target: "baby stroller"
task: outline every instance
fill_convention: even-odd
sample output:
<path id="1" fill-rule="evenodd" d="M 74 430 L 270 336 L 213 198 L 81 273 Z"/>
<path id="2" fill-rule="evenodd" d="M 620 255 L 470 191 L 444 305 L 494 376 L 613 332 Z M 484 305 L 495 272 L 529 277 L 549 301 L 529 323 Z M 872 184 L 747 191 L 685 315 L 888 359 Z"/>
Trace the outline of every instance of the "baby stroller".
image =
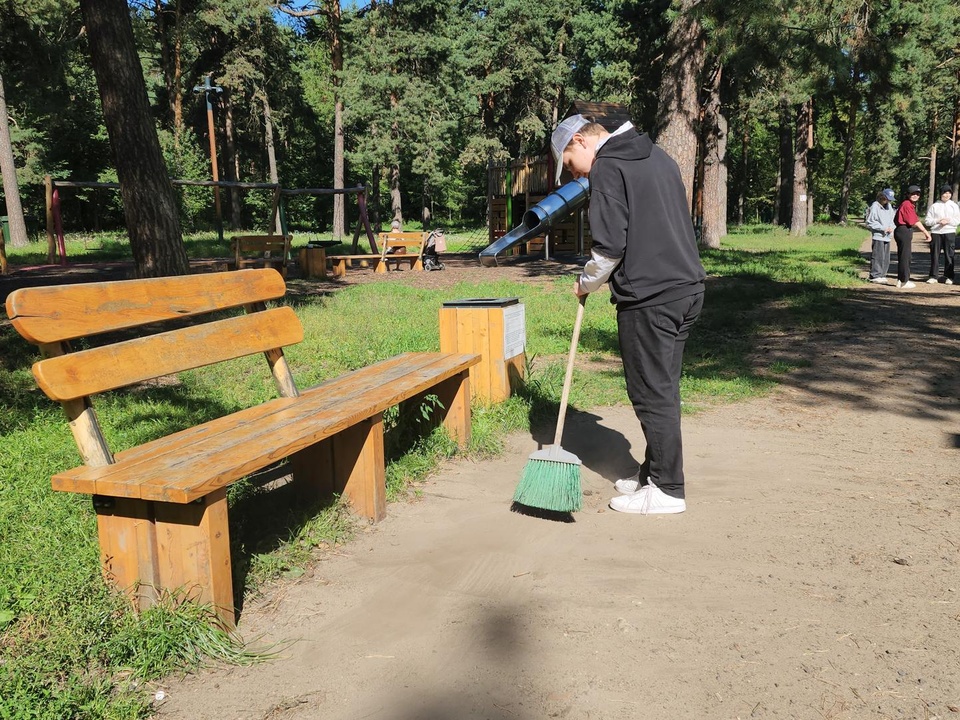
<path id="1" fill-rule="evenodd" d="M 429 271 L 438 270 L 443 270 L 445 266 L 440 260 L 439 253 L 446 250 L 446 243 L 443 230 L 438 228 L 432 231 L 429 235 L 422 256 L 424 269 Z"/>

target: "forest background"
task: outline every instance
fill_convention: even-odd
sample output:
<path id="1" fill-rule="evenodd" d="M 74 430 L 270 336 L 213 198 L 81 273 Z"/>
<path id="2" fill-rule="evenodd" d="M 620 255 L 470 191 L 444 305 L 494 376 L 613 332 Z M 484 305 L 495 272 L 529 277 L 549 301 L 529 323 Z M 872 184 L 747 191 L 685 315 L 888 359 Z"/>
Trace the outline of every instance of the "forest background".
<path id="1" fill-rule="evenodd" d="M 488 163 L 544 154 L 551 130 L 575 99 L 626 104 L 640 129 L 648 130 L 681 165 L 702 242 L 716 248 L 730 221 L 783 224 L 799 235 L 814 221 L 844 222 L 859 217 L 880 188 L 921 184 L 927 199 L 941 183 L 960 182 L 960 10 L 954 0 L 833 0 L 812 4 L 789 0 L 460 0 L 399 0 L 355 5 L 329 0 L 8 0 L 0 1 L 0 111 L 0 156 L 11 155 L 17 172 L 4 169 L 4 191 L 14 247 L 43 226 L 43 176 L 82 181 L 117 181 L 115 154 L 136 155 L 138 147 L 110 148 L 82 10 L 128 9 L 152 113 L 170 178 L 207 180 L 211 173 L 205 95 L 196 91 L 208 75 L 223 93 L 211 93 L 221 180 L 280 183 L 285 187 L 370 186 L 376 223 L 397 219 L 432 224 L 482 224 L 486 217 Z M 62 198 L 68 230 L 124 226 L 121 195 L 80 189 Z M 349 225 L 342 197 L 304 198 L 288 207 L 290 224 L 342 236 Z M 223 213 L 233 229 L 263 224 L 270 210 L 268 192 L 226 192 Z M 214 217 L 209 188 L 177 189 L 182 230 L 211 228 Z M 21 231 L 9 202 L 13 193 L 21 197 L 26 223 Z"/>

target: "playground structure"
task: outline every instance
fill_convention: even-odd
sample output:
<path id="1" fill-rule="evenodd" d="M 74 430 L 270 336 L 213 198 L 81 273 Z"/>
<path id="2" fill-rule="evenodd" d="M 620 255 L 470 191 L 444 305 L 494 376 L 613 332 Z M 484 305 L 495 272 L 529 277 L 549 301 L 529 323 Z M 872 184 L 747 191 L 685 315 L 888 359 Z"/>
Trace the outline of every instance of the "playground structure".
<path id="1" fill-rule="evenodd" d="M 174 186 L 189 186 L 218 188 L 231 188 L 247 190 L 268 190 L 272 192 L 272 200 L 268 229 L 272 230 L 279 225 L 281 235 L 289 235 L 283 198 L 302 195 L 357 195 L 359 216 L 352 239 L 353 253 L 358 252 L 360 233 L 365 232 L 372 253 L 379 253 L 376 238 L 369 221 L 366 198 L 367 188 L 363 184 L 350 188 L 284 188 L 274 183 L 247 183 L 243 182 L 170 179 Z M 60 265 L 67 265 L 60 196 L 60 189 L 79 189 L 86 188 L 119 190 L 120 183 L 56 180 L 47 175 L 44 181 L 46 203 L 46 231 L 48 243 L 47 262 L 53 265 L 57 257 Z M 219 240 L 224 241 L 223 226 L 219 205 L 217 205 L 217 228 Z"/>
<path id="2" fill-rule="evenodd" d="M 530 210 L 543 202 L 546 196 L 557 189 L 554 179 L 556 167 L 547 142 L 543 154 L 526 156 L 506 162 L 488 164 L 487 179 L 488 227 L 488 246 L 492 244 L 520 224 Z M 588 219 L 583 210 L 554 221 L 540 232 L 531 234 L 523 240 L 509 244 L 504 254 L 542 252 L 547 258 L 551 252 L 571 253 L 579 255 L 589 254 L 592 243 Z M 615 103 L 574 100 L 560 119 L 580 114 L 598 123 L 612 132 L 631 118 L 628 107 Z"/>
<path id="3" fill-rule="evenodd" d="M 486 267 L 497 265 L 497 257 L 533 237 L 545 237 L 548 231 L 560 224 L 565 222 L 581 208 L 589 198 L 590 185 L 587 178 L 578 178 L 564 185 L 544 198 L 525 212 L 521 223 L 492 243 L 480 253 L 480 263 Z M 549 251 L 545 245 L 545 254 Z"/>

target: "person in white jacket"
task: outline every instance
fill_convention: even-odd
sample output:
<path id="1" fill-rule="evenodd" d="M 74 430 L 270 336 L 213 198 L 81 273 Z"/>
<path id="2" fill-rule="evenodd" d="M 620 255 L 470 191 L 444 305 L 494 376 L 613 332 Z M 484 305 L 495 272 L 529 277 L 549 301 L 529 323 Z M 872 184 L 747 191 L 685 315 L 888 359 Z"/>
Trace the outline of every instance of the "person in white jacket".
<path id="1" fill-rule="evenodd" d="M 894 220 L 896 209 L 892 204 L 895 197 L 893 189 L 887 188 L 878 193 L 876 200 L 868 209 L 865 216 L 865 225 L 871 231 L 872 248 L 869 281 L 878 284 L 888 284 L 887 274 L 889 270 L 890 260 L 890 243 L 892 239 L 895 226 Z"/>
<path id="2" fill-rule="evenodd" d="M 931 232 L 930 255 L 930 270 L 928 283 L 934 284 L 939 281 L 939 259 L 941 248 L 944 254 L 944 284 L 954 284 L 954 262 L 956 235 L 957 228 L 960 223 L 960 206 L 952 200 L 952 187 L 946 184 L 941 187 L 940 199 L 929 207 L 924 222 Z"/>

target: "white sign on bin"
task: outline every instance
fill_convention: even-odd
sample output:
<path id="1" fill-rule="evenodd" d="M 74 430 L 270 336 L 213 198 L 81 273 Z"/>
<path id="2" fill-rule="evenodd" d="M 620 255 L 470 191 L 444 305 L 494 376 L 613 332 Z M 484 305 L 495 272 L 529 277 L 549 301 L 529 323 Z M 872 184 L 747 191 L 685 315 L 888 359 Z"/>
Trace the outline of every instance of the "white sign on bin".
<path id="1" fill-rule="evenodd" d="M 504 359 L 509 359 L 523 353 L 525 348 L 525 313 L 523 304 L 516 304 L 503 308 L 504 348 Z"/>

